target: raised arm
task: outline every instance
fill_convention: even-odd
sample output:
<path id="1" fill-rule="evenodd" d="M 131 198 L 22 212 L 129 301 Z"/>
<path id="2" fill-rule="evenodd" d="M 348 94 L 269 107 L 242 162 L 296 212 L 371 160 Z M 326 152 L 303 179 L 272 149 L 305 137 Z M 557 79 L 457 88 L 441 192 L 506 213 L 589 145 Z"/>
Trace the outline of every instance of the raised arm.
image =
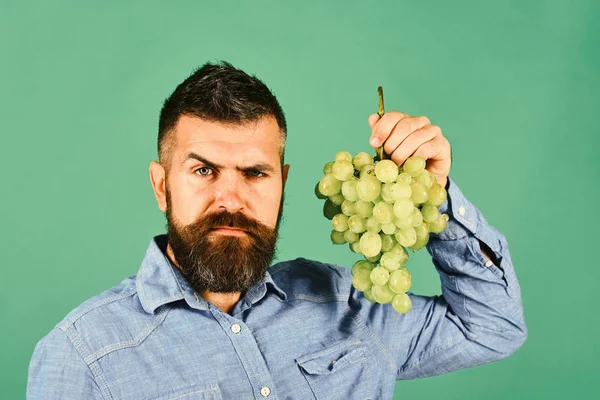
<path id="1" fill-rule="evenodd" d="M 440 235 L 432 234 L 426 247 L 441 278 L 442 296 L 427 297 L 409 293 L 413 308 L 405 315 L 397 314 L 390 305 L 371 304 L 361 293 L 351 289 L 351 304 L 359 308 L 365 322 L 379 337 L 397 363 L 397 379 L 411 379 L 437 375 L 502 359 L 515 352 L 526 341 L 527 329 L 524 320 L 520 289 L 510 256 L 506 238 L 495 228 L 489 225 L 479 210 L 467 200 L 455 182 L 448 177 L 448 198 L 440 207 L 440 211 L 448 213 L 450 218 L 446 228 Z M 480 249 L 488 247 L 491 251 L 492 260 L 487 259 Z"/>

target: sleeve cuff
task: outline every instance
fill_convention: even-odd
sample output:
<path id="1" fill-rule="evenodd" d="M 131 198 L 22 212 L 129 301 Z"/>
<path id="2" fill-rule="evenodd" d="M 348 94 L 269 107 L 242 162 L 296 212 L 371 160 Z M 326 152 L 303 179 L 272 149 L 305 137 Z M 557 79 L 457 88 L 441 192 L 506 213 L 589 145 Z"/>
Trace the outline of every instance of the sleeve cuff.
<path id="1" fill-rule="evenodd" d="M 468 201 L 456 183 L 448 175 L 446 188 L 447 194 L 447 198 L 438 208 L 440 212 L 448 214 L 449 218 L 445 230 L 438 234 L 431 233 L 431 239 L 444 240 L 454 240 L 462 238 L 471 234 L 476 235 L 478 229 L 479 221 L 478 212 L 474 205 Z"/>

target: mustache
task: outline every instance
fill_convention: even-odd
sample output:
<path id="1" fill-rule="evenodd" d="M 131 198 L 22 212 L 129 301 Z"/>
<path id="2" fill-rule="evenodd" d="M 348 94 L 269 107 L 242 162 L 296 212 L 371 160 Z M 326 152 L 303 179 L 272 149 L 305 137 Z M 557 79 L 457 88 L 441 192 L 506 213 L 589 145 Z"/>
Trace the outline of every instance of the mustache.
<path id="1" fill-rule="evenodd" d="M 208 214 L 194 224 L 199 228 L 207 232 L 212 229 L 219 227 L 226 227 L 243 230 L 254 236 L 259 235 L 265 231 L 265 229 L 269 229 L 267 226 L 256 220 L 248 217 L 242 213 L 238 212 L 234 213 L 224 210 L 225 211 Z"/>

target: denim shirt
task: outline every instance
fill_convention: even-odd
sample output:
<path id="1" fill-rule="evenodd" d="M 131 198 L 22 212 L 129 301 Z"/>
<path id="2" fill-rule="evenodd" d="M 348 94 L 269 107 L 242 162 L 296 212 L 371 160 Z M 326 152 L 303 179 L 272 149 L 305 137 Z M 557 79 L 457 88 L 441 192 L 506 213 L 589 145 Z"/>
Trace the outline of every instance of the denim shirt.
<path id="1" fill-rule="evenodd" d="M 35 345 L 29 367 L 27 398 L 32 399 L 382 399 L 392 399 L 396 380 L 433 376 L 502 359 L 516 351 L 524 342 L 527 335 L 519 287 L 505 237 L 488 223 L 477 208 L 466 199 L 455 182 L 448 178 L 448 198 L 439 208 L 450 216 L 446 230 L 439 234 L 432 234 L 426 247 L 441 278 L 442 296 L 425 297 L 409 292 L 413 308 L 406 314 L 397 314 L 390 305 L 373 304 L 352 287 L 350 269 L 302 258 L 277 263 L 269 268 L 264 280 L 247 291 L 229 315 L 199 296 L 165 254 L 167 239 L 165 234 L 152 238 L 137 275 L 124 279 L 120 284 L 89 299 L 73 310 Z M 481 253 L 479 240 L 494 252 L 492 263 Z"/>

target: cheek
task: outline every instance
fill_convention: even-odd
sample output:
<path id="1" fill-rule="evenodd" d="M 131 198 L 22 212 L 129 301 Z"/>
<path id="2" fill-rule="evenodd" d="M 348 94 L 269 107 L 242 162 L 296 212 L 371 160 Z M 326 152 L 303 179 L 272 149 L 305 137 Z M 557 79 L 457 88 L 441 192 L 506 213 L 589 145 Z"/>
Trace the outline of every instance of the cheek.
<path id="1" fill-rule="evenodd" d="M 188 225 L 197 221 L 206 211 L 206 199 L 192 191 L 187 191 L 183 190 L 176 193 L 177 194 L 171 193 L 170 211 L 172 216 L 174 216 L 181 225 Z"/>
<path id="2" fill-rule="evenodd" d="M 281 201 L 282 190 L 281 185 L 270 185 L 254 192 L 255 194 L 252 200 L 254 204 L 254 207 L 257 211 L 257 216 L 262 222 L 271 227 L 275 226 Z"/>

